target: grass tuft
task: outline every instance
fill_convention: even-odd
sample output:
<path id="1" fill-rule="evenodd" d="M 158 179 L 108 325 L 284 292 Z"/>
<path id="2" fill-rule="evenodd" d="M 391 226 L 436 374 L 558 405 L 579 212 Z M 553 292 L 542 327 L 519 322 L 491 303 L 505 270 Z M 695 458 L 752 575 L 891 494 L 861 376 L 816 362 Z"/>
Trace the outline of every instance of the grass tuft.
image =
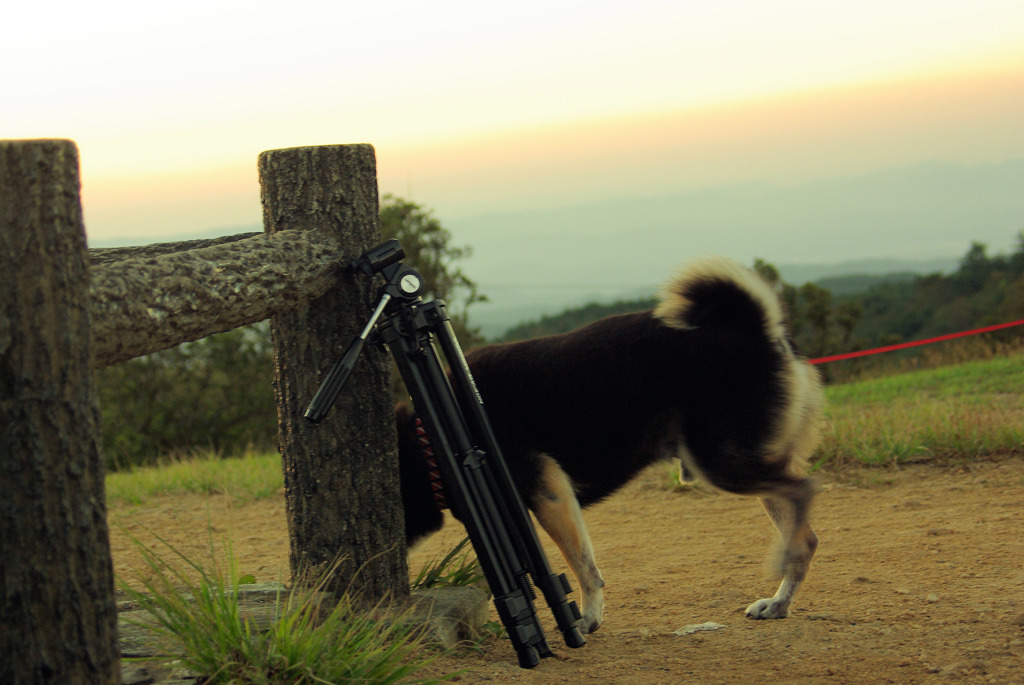
<path id="1" fill-rule="evenodd" d="M 293 590 L 286 598 L 278 597 L 275 607 L 276 618 L 268 628 L 260 629 L 240 611 L 238 585 L 250 579 L 239 574 L 236 561 L 229 546 L 225 547 L 226 564 L 215 564 L 211 571 L 201 568 L 165 542 L 161 541 L 181 564 L 168 564 L 139 542 L 135 542 L 151 573 L 141 579 L 145 592 L 124 586 L 125 591 L 152 619 L 142 624 L 158 635 L 163 652 L 179 656 L 190 669 L 203 675 L 206 683 L 296 684 L 434 682 L 438 679 L 410 681 L 410 677 L 437 656 L 425 656 L 423 640 L 401 621 L 384 622 L 373 619 L 373 613 L 360 610 L 349 596 L 342 596 L 332 607 L 324 590 L 329 572 L 307 590 Z"/>
<path id="2" fill-rule="evenodd" d="M 411 589 L 424 589 L 443 586 L 457 586 L 472 585 L 481 581 L 484 577 L 481 567 L 476 557 L 470 557 L 469 552 L 466 548 L 470 542 L 468 536 L 440 559 L 436 558 L 425 564 L 411 584 Z"/>

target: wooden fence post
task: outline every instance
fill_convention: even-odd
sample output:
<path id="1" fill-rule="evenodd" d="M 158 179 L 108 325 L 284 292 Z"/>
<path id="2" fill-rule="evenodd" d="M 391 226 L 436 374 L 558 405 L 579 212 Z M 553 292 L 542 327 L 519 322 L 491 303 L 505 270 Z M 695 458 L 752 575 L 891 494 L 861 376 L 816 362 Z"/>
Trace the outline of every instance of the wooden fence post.
<path id="1" fill-rule="evenodd" d="M 99 451 L 99 413 L 94 391 L 90 340 L 89 273 L 79 191 L 78 152 L 72 141 L 0 141 L 0 683 L 120 683 L 113 577 L 106 518 L 103 466 Z"/>
<path id="2" fill-rule="evenodd" d="M 275 386 L 278 410 L 279 442 L 283 460 L 293 573 L 323 570 L 340 555 L 346 559 L 332 580 L 334 590 L 359 589 L 370 599 L 406 596 L 409 591 L 403 515 L 399 487 L 389 363 L 384 352 L 369 344 L 329 416 L 316 427 L 301 417 L 325 373 L 359 333 L 370 316 L 379 285 L 364 276 L 343 272 L 338 285 L 321 297 L 270 319 L 275 352 Z M 264 152 L 258 157 L 265 230 L 271 234 L 290 229 L 320 230 L 357 255 L 380 241 L 378 199 L 373 148 L 367 145 L 294 148 Z"/>

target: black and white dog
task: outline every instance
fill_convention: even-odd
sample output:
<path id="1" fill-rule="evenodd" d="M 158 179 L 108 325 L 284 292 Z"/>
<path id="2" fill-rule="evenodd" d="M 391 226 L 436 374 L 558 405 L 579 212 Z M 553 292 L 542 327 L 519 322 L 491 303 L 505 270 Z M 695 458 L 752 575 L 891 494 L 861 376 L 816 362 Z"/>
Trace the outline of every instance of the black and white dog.
<path id="1" fill-rule="evenodd" d="M 609 317 L 566 334 L 480 348 L 466 356 L 511 473 L 529 509 L 558 546 L 575 575 L 582 595 L 584 633 L 596 630 L 602 622 L 604 584 L 580 510 L 607 497 L 656 460 L 680 459 L 686 471 L 727 492 L 758 496 L 782 538 L 777 570 L 783 579 L 774 597 L 756 601 L 745 610 L 749 618 L 784 618 L 818 544 L 807 519 L 815 487 L 799 470 L 818 442 L 823 393 L 817 369 L 797 355 L 788 339 L 778 295 L 754 272 L 724 258 L 709 257 L 688 265 L 666 286 L 655 310 Z M 444 519 L 436 505 L 410 410 L 400 407 L 397 412 L 401 476 L 408 543 L 440 528 Z"/>

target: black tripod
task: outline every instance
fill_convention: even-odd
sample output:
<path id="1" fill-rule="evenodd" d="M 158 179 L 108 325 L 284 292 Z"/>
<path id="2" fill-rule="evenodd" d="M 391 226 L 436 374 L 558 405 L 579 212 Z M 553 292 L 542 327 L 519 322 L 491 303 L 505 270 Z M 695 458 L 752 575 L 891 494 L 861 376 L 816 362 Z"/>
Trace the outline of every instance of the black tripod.
<path id="1" fill-rule="evenodd" d="M 386 280 L 380 299 L 365 329 L 328 373 L 304 415 L 316 424 L 326 415 L 355 364 L 367 338 L 374 329 L 394 357 L 437 458 L 452 510 L 466 527 L 494 598 L 494 603 L 523 668 L 531 668 L 552 653 L 544 637 L 533 604 L 536 595 L 530 581 L 540 587 L 567 645 L 576 648 L 586 644 L 577 626 L 581 615 L 575 603 L 565 598 L 572 591 L 565 574 L 553 574 L 524 505 L 514 485 L 491 428 L 484 407 L 442 301 L 422 301 L 423 279 L 417 271 L 400 262 L 406 254 L 396 239 L 369 250 L 350 265 L 370 277 L 380 272 Z M 444 371 L 435 341 L 451 369 L 449 377 Z"/>

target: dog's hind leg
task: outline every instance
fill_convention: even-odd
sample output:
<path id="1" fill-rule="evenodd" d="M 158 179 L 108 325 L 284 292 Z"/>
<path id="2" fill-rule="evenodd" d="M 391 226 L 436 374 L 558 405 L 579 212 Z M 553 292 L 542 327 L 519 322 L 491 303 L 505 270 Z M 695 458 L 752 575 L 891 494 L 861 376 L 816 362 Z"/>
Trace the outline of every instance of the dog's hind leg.
<path id="1" fill-rule="evenodd" d="M 542 461 L 539 487 L 534 496 L 531 507 L 538 521 L 558 547 L 577 580 L 582 598 L 582 619 L 579 626 L 582 633 L 592 633 L 599 628 L 602 621 L 604 600 L 603 593 L 604 581 L 596 565 L 592 544 L 583 521 L 581 508 L 569 478 L 555 460 L 545 455 L 541 457 Z"/>
<path id="2" fill-rule="evenodd" d="M 818 539 L 808 522 L 809 507 L 815 491 L 814 483 L 809 479 L 801 479 L 775 491 L 772 495 L 763 497 L 762 504 L 782 538 L 779 567 L 783 579 L 774 597 L 757 600 L 746 609 L 746 616 L 756 619 L 784 618 L 788 615 L 790 603 L 805 577 L 818 544 Z"/>

